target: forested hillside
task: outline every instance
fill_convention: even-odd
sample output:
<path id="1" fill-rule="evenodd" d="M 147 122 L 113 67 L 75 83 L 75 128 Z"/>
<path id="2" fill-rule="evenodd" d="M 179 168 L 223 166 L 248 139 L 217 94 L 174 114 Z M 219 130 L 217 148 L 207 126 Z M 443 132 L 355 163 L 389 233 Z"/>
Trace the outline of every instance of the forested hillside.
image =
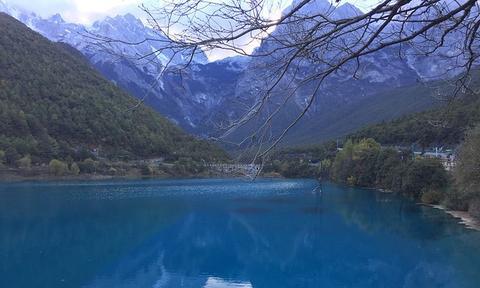
<path id="1" fill-rule="evenodd" d="M 6 14 L 0 12 L 0 150 L 9 164 L 26 155 L 30 155 L 34 163 L 47 163 L 52 159 L 62 159 L 71 158 L 81 160 L 93 151 L 103 157 L 111 159 L 125 159 L 158 157 L 175 158 L 187 156 L 198 161 L 202 159 L 208 161 L 227 157 L 222 151 L 206 141 L 197 140 L 185 133 L 165 119 L 134 99 L 98 74 L 76 50 L 64 44 L 53 43 Z"/>
<path id="2" fill-rule="evenodd" d="M 415 84 L 398 88 L 388 89 L 368 97 L 360 97 L 358 94 L 351 97 L 361 98 L 353 103 L 343 103 L 335 105 L 323 105 L 316 111 L 310 112 L 310 117 L 302 119 L 285 140 L 286 145 L 299 145 L 307 143 L 311 144 L 344 137 L 368 125 L 389 121 L 415 113 L 421 112 L 443 104 L 434 98 L 434 90 L 421 84 Z M 352 93 L 362 93 L 360 91 Z"/>
<path id="3" fill-rule="evenodd" d="M 466 132 L 480 122 L 480 98 L 478 94 L 479 82 L 479 74 L 476 70 L 473 76 L 473 84 L 468 92 L 463 94 L 457 99 L 449 103 L 438 101 L 433 108 L 422 112 L 411 113 L 393 120 L 366 126 L 356 131 L 339 136 L 335 140 L 325 141 L 318 141 L 312 144 L 294 146 L 279 149 L 272 158 L 295 158 L 290 155 L 300 156 L 310 160 L 319 160 L 335 154 L 337 143 L 340 148 L 348 139 L 357 142 L 363 139 L 370 138 L 385 146 L 405 146 L 409 148 L 413 146 L 418 149 L 444 146 L 454 148 L 463 141 Z M 423 86 L 415 86 L 410 89 L 404 90 L 402 98 L 429 97 L 433 100 L 434 89 L 427 89 L 424 85 L 422 89 L 416 89 Z M 379 110 L 391 111 L 399 106 L 392 103 L 392 105 L 371 112 L 373 118 Z"/>
<path id="4" fill-rule="evenodd" d="M 265 172 L 273 172 L 289 177 L 319 177 L 354 186 L 372 187 L 401 193 L 428 204 L 442 204 L 452 209 L 467 210 L 473 215 L 480 216 L 480 195 L 478 190 L 479 176 L 478 158 L 480 146 L 480 99 L 478 95 L 478 73 L 476 72 L 469 90 L 461 94 L 453 101 L 427 111 L 411 114 L 392 121 L 366 127 L 358 131 L 338 139 L 337 144 L 334 140 L 313 145 L 279 150 L 271 156 L 271 160 L 265 168 Z M 454 148 L 455 152 L 452 158 L 440 160 L 414 152 L 411 148 L 426 150 L 434 147 Z M 446 171 L 445 165 L 449 161 L 454 162 Z"/>
<path id="5" fill-rule="evenodd" d="M 480 122 L 480 98 L 477 90 L 480 86 L 478 83 L 478 72 L 474 76 L 475 81 L 470 91 L 458 99 L 446 105 L 423 112 L 408 115 L 395 120 L 365 127 L 345 138 L 361 139 L 366 138 L 373 138 L 384 145 L 416 145 L 422 148 L 426 148 L 434 146 L 442 146 L 455 147 L 462 141 L 466 132 Z"/>

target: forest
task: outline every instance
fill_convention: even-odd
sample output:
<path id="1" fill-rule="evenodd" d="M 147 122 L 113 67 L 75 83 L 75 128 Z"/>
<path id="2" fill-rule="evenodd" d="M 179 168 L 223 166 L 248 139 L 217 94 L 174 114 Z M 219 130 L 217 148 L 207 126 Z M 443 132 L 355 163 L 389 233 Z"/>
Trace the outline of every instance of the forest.
<path id="1" fill-rule="evenodd" d="M 223 161 L 228 158 L 225 152 L 211 143 L 188 135 L 175 125 L 118 88 L 95 71 L 79 52 L 65 44 L 51 42 L 13 18 L 5 14 L 0 14 L 0 94 L 0 164 L 15 167 L 23 167 L 39 164 L 51 164 L 52 160 L 83 163 L 86 159 L 104 159 L 120 161 L 160 157 L 173 161 L 186 157 L 191 161 Z"/>
<path id="2" fill-rule="evenodd" d="M 411 114 L 392 121 L 368 126 L 346 137 L 354 139 L 373 138 L 383 145 L 405 145 L 409 146 L 413 145 L 421 149 L 427 149 L 433 147 L 447 147 L 454 148 L 461 143 L 466 132 L 480 122 L 480 100 L 476 94 L 470 94 L 457 100 L 453 101 L 442 106 L 425 112 Z"/>
<path id="3" fill-rule="evenodd" d="M 278 173 L 286 177 L 317 177 L 330 180 L 347 185 L 376 188 L 401 193 L 419 201 L 430 204 L 442 204 L 453 209 L 468 210 L 475 215 L 480 215 L 480 195 L 477 188 L 480 183 L 480 127 L 480 102 L 476 94 L 469 94 L 446 105 L 423 112 L 413 114 L 388 122 L 368 126 L 337 141 L 329 141 L 315 145 L 280 149 L 271 156 L 271 161 L 265 167 L 266 173 Z M 451 148 L 456 156 L 454 171 L 446 171 L 438 159 L 432 159 L 418 154 L 433 147 Z"/>

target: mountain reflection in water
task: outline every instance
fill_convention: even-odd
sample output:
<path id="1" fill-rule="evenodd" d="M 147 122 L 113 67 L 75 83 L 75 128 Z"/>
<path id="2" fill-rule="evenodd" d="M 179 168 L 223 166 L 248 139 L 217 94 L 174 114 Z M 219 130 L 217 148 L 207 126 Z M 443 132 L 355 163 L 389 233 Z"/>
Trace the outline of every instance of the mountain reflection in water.
<path id="1" fill-rule="evenodd" d="M 457 224 L 453 218 L 440 211 L 421 206 L 395 195 L 325 184 L 321 195 L 311 192 L 319 184 L 312 180 L 261 180 L 254 182 L 226 179 L 210 180 L 166 180 L 65 183 L 24 183 L 0 185 L 0 287 L 85 287 L 92 288 L 115 287 L 206 287 L 210 288 L 255 287 L 475 287 L 480 279 L 480 233 L 468 230 Z"/>

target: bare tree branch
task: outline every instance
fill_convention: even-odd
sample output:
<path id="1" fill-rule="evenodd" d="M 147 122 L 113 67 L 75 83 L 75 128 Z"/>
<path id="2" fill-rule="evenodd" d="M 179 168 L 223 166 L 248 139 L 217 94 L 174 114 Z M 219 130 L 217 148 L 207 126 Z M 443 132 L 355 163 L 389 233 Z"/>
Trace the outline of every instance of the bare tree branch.
<path id="1" fill-rule="evenodd" d="M 108 51 L 113 43 L 132 46 L 151 41 L 162 44 L 161 48 L 145 55 L 138 55 L 137 61 L 168 51 L 172 55 L 186 55 L 186 61 L 164 67 L 162 71 L 185 70 L 191 65 L 197 53 L 223 50 L 250 57 L 253 63 L 249 67 L 268 82 L 264 89 L 258 92 L 254 100 L 240 117 L 224 126 L 222 135 L 214 139 L 228 141 L 231 134 L 254 121 L 260 121 L 255 130 L 237 142 L 238 146 L 257 146 L 252 162 L 261 161 L 308 112 L 317 97 L 324 92 L 326 80 L 339 73 L 347 74 L 356 79 L 361 77 L 361 67 L 366 57 L 388 49 L 398 49 L 397 56 L 434 57 L 448 60 L 451 65 L 438 73 L 448 77 L 456 76 L 453 91 L 445 101 L 452 101 L 467 90 L 470 82 L 470 72 L 478 62 L 480 18 L 478 1 L 474 0 L 453 1 L 437 0 L 416 1 L 408 0 L 382 0 L 372 9 L 364 13 L 354 13 L 344 18 L 337 11 L 341 1 L 315 8 L 316 0 L 296 0 L 276 18 L 272 18 L 272 13 L 281 6 L 275 0 L 232 0 L 222 1 L 200 0 L 170 0 L 156 6 L 141 5 L 141 9 L 147 14 L 149 23 L 159 37 L 132 41 L 97 35 L 89 35 L 92 42 Z M 309 91 L 302 108 L 289 124 L 274 135 L 270 130 L 273 122 L 288 102 L 295 98 L 300 88 Z M 261 47 L 252 52 L 247 49 L 255 42 L 262 42 Z"/>

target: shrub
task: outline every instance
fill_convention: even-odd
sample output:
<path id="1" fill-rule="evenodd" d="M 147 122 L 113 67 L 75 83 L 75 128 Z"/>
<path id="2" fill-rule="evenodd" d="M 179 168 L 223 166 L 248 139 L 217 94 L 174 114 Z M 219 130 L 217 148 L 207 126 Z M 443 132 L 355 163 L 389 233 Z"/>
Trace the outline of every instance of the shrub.
<path id="1" fill-rule="evenodd" d="M 140 169 L 141 170 L 141 174 L 145 176 L 149 176 L 154 174 L 154 169 L 151 165 L 145 164 L 143 164 Z"/>
<path id="2" fill-rule="evenodd" d="M 347 184 L 351 186 L 352 186 L 356 185 L 357 181 L 355 177 L 356 176 L 349 176 L 347 179 Z"/>
<path id="3" fill-rule="evenodd" d="M 87 159 L 79 163 L 79 167 L 81 172 L 84 173 L 94 173 L 96 172 L 97 162 L 90 158 L 87 158 Z"/>
<path id="4" fill-rule="evenodd" d="M 70 168 L 70 172 L 74 175 L 78 175 L 80 173 L 80 169 L 77 163 L 76 164 L 75 162 L 71 164 Z"/>
<path id="5" fill-rule="evenodd" d="M 27 155 L 16 161 L 18 167 L 24 169 L 30 169 L 31 167 L 31 163 L 32 163 L 30 155 Z"/>
<path id="6" fill-rule="evenodd" d="M 111 175 L 116 175 L 117 173 L 117 169 L 113 168 L 115 167 L 110 167 L 108 170 L 108 174 Z"/>
<path id="7" fill-rule="evenodd" d="M 64 175 L 68 172 L 68 168 L 67 164 L 59 160 L 55 159 L 54 159 L 50 161 L 49 165 L 49 169 L 50 173 L 55 174 L 53 175 L 60 176 Z"/>
<path id="8" fill-rule="evenodd" d="M 448 183 L 448 176 L 442 164 L 436 159 L 415 159 L 408 167 L 405 172 L 405 176 L 402 183 L 402 192 L 412 196 L 417 199 L 421 196 L 422 192 L 434 190 L 440 191 L 446 187 Z"/>
<path id="9" fill-rule="evenodd" d="M 468 209 L 468 200 L 463 193 L 461 193 L 456 185 L 450 185 L 446 191 L 444 201 L 442 202 L 448 209 L 462 211 L 467 211 Z"/>
<path id="10" fill-rule="evenodd" d="M 458 192 L 462 194 L 462 197 L 470 199 L 480 197 L 480 125 L 468 132 L 464 141 L 459 150 L 457 165 L 454 170 L 455 182 Z"/>
<path id="11" fill-rule="evenodd" d="M 436 159 L 426 159 L 420 158 L 413 161 L 410 153 L 406 151 L 398 151 L 390 148 L 382 149 L 380 145 L 371 139 L 364 139 L 358 142 L 347 141 L 342 151 L 338 152 L 332 166 L 332 178 L 336 181 L 352 185 L 381 188 L 406 194 L 416 199 L 420 199 L 423 193 L 429 191 L 444 191 L 448 185 L 448 175 L 441 163 Z M 425 195 L 425 201 L 430 202 L 432 201 L 437 202 L 440 195 L 436 192 Z"/>
<path id="12" fill-rule="evenodd" d="M 19 158 L 20 160 L 20 156 L 19 154 L 15 148 L 9 147 L 5 152 L 4 158 L 7 165 L 14 165 Z"/>
<path id="13" fill-rule="evenodd" d="M 439 204 L 443 201 L 444 197 L 444 193 L 435 190 L 431 190 L 423 193 L 421 197 L 421 202 L 427 204 Z"/>

